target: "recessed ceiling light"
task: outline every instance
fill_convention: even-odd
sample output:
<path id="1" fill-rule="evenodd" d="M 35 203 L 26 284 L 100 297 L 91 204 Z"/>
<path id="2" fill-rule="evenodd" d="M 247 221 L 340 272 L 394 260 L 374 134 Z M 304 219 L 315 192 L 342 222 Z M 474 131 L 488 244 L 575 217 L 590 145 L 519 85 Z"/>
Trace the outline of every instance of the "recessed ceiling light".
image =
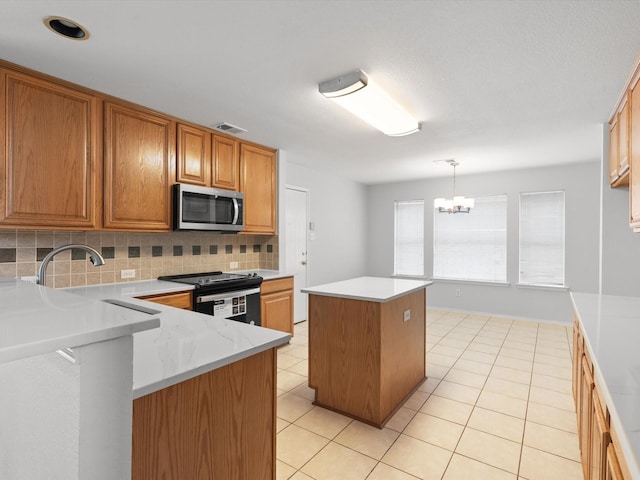
<path id="1" fill-rule="evenodd" d="M 90 37 L 87 30 L 76 22 L 62 17 L 55 16 L 45 17 L 43 21 L 48 28 L 58 34 L 71 39 L 78 40 L 85 40 Z"/>

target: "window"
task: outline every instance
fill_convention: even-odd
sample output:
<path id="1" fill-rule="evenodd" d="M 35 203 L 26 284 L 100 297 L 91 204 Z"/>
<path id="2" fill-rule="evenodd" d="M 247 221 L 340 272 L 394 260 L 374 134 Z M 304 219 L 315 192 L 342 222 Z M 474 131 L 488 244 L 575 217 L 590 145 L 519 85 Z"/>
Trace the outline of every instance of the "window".
<path id="1" fill-rule="evenodd" d="M 565 200 L 563 191 L 523 193 L 520 196 L 519 273 L 519 283 L 524 284 L 559 286 L 564 286 Z"/>
<path id="2" fill-rule="evenodd" d="M 475 198 L 475 207 L 467 214 L 450 214 L 434 213 L 434 277 L 451 279 L 495 282 L 500 283 L 506 282 L 507 232 L 506 234 L 507 216 L 506 195 L 493 195 Z"/>
<path id="3" fill-rule="evenodd" d="M 412 201 L 395 201 L 395 229 L 394 252 L 394 275 L 420 276 L 424 275 L 424 200 L 414 200 Z"/>

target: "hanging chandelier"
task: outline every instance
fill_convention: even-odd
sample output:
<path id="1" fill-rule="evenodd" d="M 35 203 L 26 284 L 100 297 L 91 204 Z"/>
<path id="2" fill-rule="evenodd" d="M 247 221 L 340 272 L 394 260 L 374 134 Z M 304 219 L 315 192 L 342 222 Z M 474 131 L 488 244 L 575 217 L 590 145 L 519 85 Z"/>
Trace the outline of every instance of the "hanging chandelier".
<path id="1" fill-rule="evenodd" d="M 438 210 L 439 213 L 446 213 L 450 214 L 461 213 L 469 213 L 475 204 L 474 198 L 466 198 L 463 196 L 456 196 L 455 191 L 455 186 L 456 174 L 455 176 L 456 167 L 460 164 L 451 158 L 450 160 L 446 160 L 453 168 L 453 195 L 451 199 L 437 198 L 434 201 L 434 208 Z"/>

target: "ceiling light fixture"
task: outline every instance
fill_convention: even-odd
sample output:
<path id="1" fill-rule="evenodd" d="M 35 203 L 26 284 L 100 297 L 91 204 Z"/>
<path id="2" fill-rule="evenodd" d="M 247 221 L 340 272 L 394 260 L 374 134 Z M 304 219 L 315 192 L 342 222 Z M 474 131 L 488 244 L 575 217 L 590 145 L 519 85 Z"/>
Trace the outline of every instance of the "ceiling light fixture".
<path id="1" fill-rule="evenodd" d="M 89 31 L 76 22 L 62 17 L 54 16 L 43 18 L 43 20 L 47 28 L 60 35 L 75 40 L 85 40 L 89 38 Z"/>
<path id="2" fill-rule="evenodd" d="M 420 123 L 382 89 L 370 81 L 367 75 L 361 69 L 319 84 L 319 92 L 326 97 L 331 99 L 353 114 L 389 136 L 402 136 L 411 134 L 419 131 L 421 127 Z"/>
<path id="3" fill-rule="evenodd" d="M 469 213 L 471 209 L 475 206 L 475 200 L 472 198 L 466 198 L 463 196 L 456 196 L 455 191 L 456 167 L 460 164 L 451 158 L 450 160 L 446 160 L 447 163 L 453 167 L 453 194 L 452 199 L 438 198 L 434 199 L 434 208 L 438 209 L 439 213 L 446 213 L 450 214 L 461 213 Z"/>

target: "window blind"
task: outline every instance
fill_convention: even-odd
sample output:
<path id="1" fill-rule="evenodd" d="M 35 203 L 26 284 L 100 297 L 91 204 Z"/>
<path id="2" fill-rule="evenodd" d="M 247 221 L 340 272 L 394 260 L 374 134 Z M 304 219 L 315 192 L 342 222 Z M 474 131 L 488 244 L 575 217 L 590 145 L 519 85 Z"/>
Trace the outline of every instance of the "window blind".
<path id="1" fill-rule="evenodd" d="M 413 200 L 411 201 L 395 201 L 394 274 L 396 275 L 419 276 L 424 275 L 424 200 Z"/>
<path id="2" fill-rule="evenodd" d="M 485 281 L 498 283 L 507 281 L 506 259 L 507 255 L 507 235 L 506 231 L 507 217 L 506 195 L 489 195 L 475 198 L 475 207 L 467 214 L 452 214 L 434 213 L 434 277 L 451 279 Z"/>
<path id="3" fill-rule="evenodd" d="M 565 260 L 565 196 L 563 191 L 521 193 L 520 198 L 519 270 L 519 283 L 523 284 L 564 286 L 565 278 L 564 266 Z"/>

